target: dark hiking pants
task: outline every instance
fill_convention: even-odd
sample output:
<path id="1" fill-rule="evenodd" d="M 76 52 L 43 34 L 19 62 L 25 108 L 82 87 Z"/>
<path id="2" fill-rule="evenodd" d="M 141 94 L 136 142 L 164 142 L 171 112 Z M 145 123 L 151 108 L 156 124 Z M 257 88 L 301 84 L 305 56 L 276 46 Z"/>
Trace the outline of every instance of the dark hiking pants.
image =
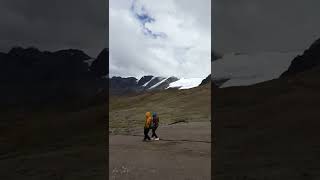
<path id="1" fill-rule="evenodd" d="M 153 127 L 155 128 L 152 128 L 152 137 L 158 138 L 158 137 L 155 132 L 156 132 L 157 127 Z"/>
<path id="2" fill-rule="evenodd" d="M 144 140 L 148 140 L 146 139 L 151 140 L 148 134 L 150 129 L 148 128 L 144 128 Z"/>

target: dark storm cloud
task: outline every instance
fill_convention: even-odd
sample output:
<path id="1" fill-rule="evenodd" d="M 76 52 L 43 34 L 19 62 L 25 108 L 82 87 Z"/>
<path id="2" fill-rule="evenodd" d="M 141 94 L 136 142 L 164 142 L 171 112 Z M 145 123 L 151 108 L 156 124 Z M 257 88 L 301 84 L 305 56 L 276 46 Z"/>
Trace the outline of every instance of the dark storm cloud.
<path id="1" fill-rule="evenodd" d="M 319 21 L 320 13 L 319 9 L 320 5 L 320 1 L 316 0 L 232 0 L 215 0 L 213 3 L 212 17 L 213 21 L 213 48 L 219 52 L 241 52 L 264 51 L 289 51 L 302 50 L 309 46 L 313 41 L 320 37 L 320 25 Z"/>
<path id="2" fill-rule="evenodd" d="M 22 1 L 20 0 L 2 0 L 0 3 L 0 32 L 1 36 L 0 43 L 0 51 L 6 51 L 12 47 L 17 45 L 24 46 L 34 46 L 42 50 L 55 50 L 67 48 L 75 48 L 83 50 L 91 56 L 96 56 L 103 48 L 107 46 L 108 2 L 104 0 L 55 0 L 51 1 L 35 0 Z"/>

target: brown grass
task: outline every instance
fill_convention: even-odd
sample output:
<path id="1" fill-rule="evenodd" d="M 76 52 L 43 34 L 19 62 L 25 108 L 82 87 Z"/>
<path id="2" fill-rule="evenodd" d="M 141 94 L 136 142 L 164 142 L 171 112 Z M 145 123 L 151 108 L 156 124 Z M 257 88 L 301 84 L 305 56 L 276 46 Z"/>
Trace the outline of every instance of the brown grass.
<path id="1" fill-rule="evenodd" d="M 167 124 L 183 120 L 192 122 L 201 121 L 209 121 L 211 117 L 210 102 L 211 99 L 210 84 L 208 85 L 186 90 L 171 89 L 159 92 L 151 92 L 129 97 L 111 97 L 109 105 L 109 126 L 111 130 L 127 130 L 131 128 L 141 127 L 142 129 L 144 123 L 146 111 L 157 112 L 160 118 L 161 124 Z"/>

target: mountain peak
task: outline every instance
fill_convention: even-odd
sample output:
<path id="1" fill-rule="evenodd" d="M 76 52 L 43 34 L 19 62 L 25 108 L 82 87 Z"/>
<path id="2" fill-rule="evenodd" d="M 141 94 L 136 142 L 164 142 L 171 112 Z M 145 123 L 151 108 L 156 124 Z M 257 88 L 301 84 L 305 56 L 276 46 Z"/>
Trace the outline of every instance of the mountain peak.
<path id="1" fill-rule="evenodd" d="M 108 73 L 108 58 L 109 52 L 107 48 L 104 48 L 99 54 L 96 59 L 92 64 L 90 67 L 90 69 L 93 73 L 94 72 L 97 77 L 106 76 Z"/>
<path id="2" fill-rule="evenodd" d="M 37 49 L 38 48 L 31 47 L 25 48 L 18 46 L 14 47 L 8 52 L 9 55 L 14 56 L 20 56 L 18 57 L 24 56 L 28 56 L 37 55 L 41 53 L 42 52 Z"/>
<path id="3" fill-rule="evenodd" d="M 306 49 L 302 55 L 300 55 L 296 56 L 292 61 L 287 71 L 286 71 L 279 77 L 286 77 L 288 76 L 297 74 L 304 71 L 312 69 L 320 65 L 320 39 L 317 39 L 307 50 Z"/>
<path id="4" fill-rule="evenodd" d="M 91 59 L 91 57 L 82 51 L 81 50 L 73 49 L 67 49 L 63 50 L 55 51 L 54 54 L 58 56 L 67 57 L 71 57 L 76 58 L 80 60 L 86 60 Z"/>
<path id="5" fill-rule="evenodd" d="M 189 79 L 182 78 L 180 79 L 174 76 L 165 77 L 149 75 L 148 75 L 141 77 L 137 82 L 137 79 L 133 77 L 121 78 L 123 77 L 112 77 L 110 80 L 110 93 L 114 95 L 120 95 L 134 93 L 139 93 L 151 91 L 165 90 L 170 88 L 183 89 L 188 89 L 196 87 L 200 85 L 201 81 L 203 81 L 203 79 L 199 78 L 187 78 Z"/>

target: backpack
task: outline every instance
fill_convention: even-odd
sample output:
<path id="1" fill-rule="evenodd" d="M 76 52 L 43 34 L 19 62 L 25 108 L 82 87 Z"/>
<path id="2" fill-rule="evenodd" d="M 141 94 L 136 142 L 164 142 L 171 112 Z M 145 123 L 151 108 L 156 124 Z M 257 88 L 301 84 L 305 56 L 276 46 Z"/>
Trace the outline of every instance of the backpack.
<path id="1" fill-rule="evenodd" d="M 157 116 L 155 117 L 153 117 L 152 120 L 151 127 L 153 128 L 154 127 L 158 127 L 159 121 L 159 117 Z"/>

